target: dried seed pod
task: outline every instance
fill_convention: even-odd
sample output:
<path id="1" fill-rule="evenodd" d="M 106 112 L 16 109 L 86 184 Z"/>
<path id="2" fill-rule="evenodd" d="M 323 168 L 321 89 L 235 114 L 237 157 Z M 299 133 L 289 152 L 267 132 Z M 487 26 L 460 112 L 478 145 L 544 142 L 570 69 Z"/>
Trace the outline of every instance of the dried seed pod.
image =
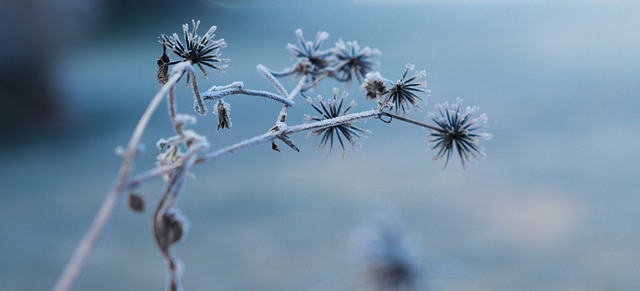
<path id="1" fill-rule="evenodd" d="M 160 220 L 156 226 L 156 237 L 159 244 L 162 248 L 167 248 L 172 245 L 180 241 L 186 234 L 188 223 L 185 217 L 176 209 L 171 209 L 163 214 Z"/>
<path id="2" fill-rule="evenodd" d="M 164 85 L 168 80 L 169 78 L 168 69 L 170 61 L 169 57 L 167 56 L 166 52 L 163 52 L 162 56 L 158 59 L 157 63 L 158 67 L 157 78 L 160 85 Z"/>
<path id="3" fill-rule="evenodd" d="M 230 105 L 227 103 L 222 99 L 220 99 L 216 104 L 216 106 L 215 111 L 218 116 L 218 122 L 217 129 L 225 128 L 229 129 L 231 128 L 230 113 Z"/>
<path id="4" fill-rule="evenodd" d="M 144 199 L 140 194 L 132 192 L 131 191 L 128 195 L 128 205 L 131 210 L 139 213 L 144 211 L 145 203 Z"/>
<path id="5" fill-rule="evenodd" d="M 272 150 L 279 152 L 280 152 L 279 148 L 276 144 L 274 140 L 272 140 Z"/>

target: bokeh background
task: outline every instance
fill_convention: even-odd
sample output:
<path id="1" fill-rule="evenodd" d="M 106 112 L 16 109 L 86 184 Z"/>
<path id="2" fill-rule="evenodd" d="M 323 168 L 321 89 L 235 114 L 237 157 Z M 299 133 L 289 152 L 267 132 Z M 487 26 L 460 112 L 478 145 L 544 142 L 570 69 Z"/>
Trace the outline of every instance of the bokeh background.
<path id="1" fill-rule="evenodd" d="M 112 184 L 120 162 L 113 148 L 126 144 L 136 121 L 157 89 L 155 62 L 162 50 L 156 38 L 162 33 L 181 32 L 181 24 L 200 18 L 203 28 L 217 24 L 217 34 L 229 44 L 221 53 L 231 60 L 225 74 L 214 73 L 199 82 L 202 88 L 242 80 L 248 88 L 274 90 L 254 70 L 258 63 L 277 70 L 292 65 L 285 44 L 295 41 L 293 30 L 301 27 L 309 40 L 321 29 L 331 33 L 325 49 L 341 38 L 382 50 L 380 73 L 390 79 L 399 78 L 407 62 L 426 70 L 431 93 L 421 111 L 410 115 L 421 120 L 436 104 L 461 97 L 487 114 L 493 139 L 483 143 L 489 156 L 463 170 L 456 159 L 443 171 L 443 161 L 432 161 L 425 130 L 398 122 L 385 124 L 372 120 L 359 125 L 373 131 L 358 150 L 349 149 L 344 160 L 337 149 L 331 155 L 313 148 L 318 141 L 301 134 L 291 136 L 302 150 L 299 154 L 283 146 L 280 154 L 263 145 L 194 169 L 195 179 L 189 182 L 178 206 L 191 222 L 188 239 L 175 248 L 185 266 L 184 283 L 185 290 L 368 290 L 354 251 L 353 234 L 385 204 L 396 210 L 416 251 L 428 286 L 433 290 L 640 290 L 640 181 L 638 176 L 640 125 L 637 115 L 640 104 L 640 3 L 636 1 L 501 1 L 497 0 L 439 1 L 288 1 L 21 1 L 1 0 L 0 5 L 0 137 L 0 280 L 4 290 L 48 290 L 54 284 Z M 122 204 L 75 290 L 162 290 L 166 284 L 165 265 L 151 238 L 150 213 L 134 214 Z M 260 99 L 236 97 L 226 99 L 231 105 L 232 131 L 215 131 L 216 116 L 200 118 L 197 128 L 217 148 L 260 134 L 272 126 L 280 106 Z M 156 140 L 172 133 L 163 106 L 143 138 L 148 150 L 137 160 L 136 171 L 153 167 Z M 364 101 L 358 85 L 340 85 L 365 110 L 375 106 Z M 151 204 L 157 199 L 162 183 L 154 181 L 139 190 Z M 289 114 L 290 123 L 301 121 L 310 108 L 300 100 Z M 191 96 L 187 88 L 178 91 L 182 111 L 191 108 Z M 313 93 L 329 96 L 332 83 Z M 286 79 L 282 82 L 291 89 L 296 80 Z"/>

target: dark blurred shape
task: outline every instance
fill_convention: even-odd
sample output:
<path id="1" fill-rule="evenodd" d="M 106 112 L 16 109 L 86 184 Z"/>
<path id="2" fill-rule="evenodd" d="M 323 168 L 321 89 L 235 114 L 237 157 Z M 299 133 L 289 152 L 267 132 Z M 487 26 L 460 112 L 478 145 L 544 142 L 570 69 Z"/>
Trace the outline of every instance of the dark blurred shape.
<path id="1" fill-rule="evenodd" d="M 129 207 L 132 211 L 140 213 L 140 212 L 144 212 L 145 206 L 145 201 L 143 197 L 139 194 L 138 193 L 130 192 L 128 195 L 128 203 Z"/>
<path id="2" fill-rule="evenodd" d="M 65 113 L 59 98 L 59 93 L 51 77 L 52 67 L 55 57 L 74 44 L 80 37 L 85 36 L 101 17 L 98 0 L 72 0 L 68 1 L 48 0 L 0 0 L 0 42 L 4 45 L 0 46 L 0 129 L 4 134 L 2 141 L 7 144 L 14 137 L 28 136 L 37 131 L 46 132 L 62 128 L 64 124 Z"/>
<path id="3" fill-rule="evenodd" d="M 48 136 L 54 135 L 71 126 L 68 112 L 62 101 L 60 90 L 52 77 L 55 70 L 54 65 L 59 56 L 69 54 L 73 47 L 81 45 L 99 29 L 107 27 L 124 18 L 160 13 L 162 7 L 178 6 L 177 3 L 170 4 L 168 0 L 153 1 L 147 0 L 142 1 L 72 0 L 0 0 L 0 76 L 0 129 L 3 133 L 0 144 L 8 144 L 17 137 Z M 196 1 L 179 1 L 183 6 Z"/>

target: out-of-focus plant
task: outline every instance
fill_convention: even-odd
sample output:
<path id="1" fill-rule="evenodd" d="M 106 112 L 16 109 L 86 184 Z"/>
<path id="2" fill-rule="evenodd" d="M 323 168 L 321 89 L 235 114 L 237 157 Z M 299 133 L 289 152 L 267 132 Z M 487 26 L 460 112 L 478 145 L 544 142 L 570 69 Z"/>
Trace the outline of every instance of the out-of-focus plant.
<path id="1" fill-rule="evenodd" d="M 122 197 L 127 194 L 129 205 L 133 211 L 144 211 L 146 203 L 137 190 L 146 182 L 160 178 L 166 182 L 164 190 L 153 210 L 152 222 L 154 238 L 167 263 L 170 290 L 181 290 L 181 264 L 171 250 L 174 245 L 185 238 L 188 225 L 186 218 L 174 205 L 182 192 L 191 168 L 251 147 L 270 143 L 273 150 L 280 151 L 278 144 L 283 143 L 295 151 L 300 151 L 290 136 L 301 131 L 320 138 L 318 147 L 332 149 L 339 144 L 343 157 L 348 146 L 357 147 L 359 139 L 370 131 L 355 125 L 359 121 L 372 118 L 387 123 L 396 120 L 426 128 L 428 132 L 430 148 L 436 152 L 434 159 L 444 158 L 446 166 L 452 155 L 458 155 L 463 167 L 472 158 L 485 156 L 480 141 L 491 138 L 490 134 L 482 132 L 488 120 L 484 114 L 475 117 L 478 107 L 469 107 L 463 112 L 460 98 L 453 104 L 438 104 L 434 113 L 429 114 L 427 123 L 407 117 L 408 113 L 419 107 L 429 93 L 423 80 L 426 71 L 414 71 L 414 65 L 407 65 L 401 77 L 395 82 L 383 77 L 376 69 L 380 62 L 373 59 L 381 54 L 379 50 L 359 46 L 356 41 L 338 41 L 333 48 L 325 49 L 321 47 L 330 34 L 319 31 L 313 41 L 306 40 L 301 29 L 295 31 L 297 43 L 286 46 L 296 62 L 290 67 L 277 72 L 259 64 L 256 71 L 274 86 L 275 92 L 247 89 L 242 81 L 213 86 L 205 91 L 200 92 L 196 69 L 207 76 L 207 68 L 222 71 L 230 60 L 221 58 L 221 49 L 226 47 L 225 39 L 215 39 L 216 26 L 211 26 L 203 36 L 197 33 L 200 21 L 193 21 L 191 26 L 184 24 L 182 37 L 176 34 L 159 36 L 163 52 L 157 62 L 158 70 L 157 78 L 161 86 L 139 121 L 126 148 L 122 149 L 123 162 L 114 185 L 53 290 L 70 290 L 83 269 Z M 273 125 L 264 133 L 228 146 L 212 150 L 207 138 L 188 127 L 197 122 L 196 116 L 178 112 L 176 102 L 176 85 L 185 76 L 193 92 L 194 112 L 201 116 L 207 114 L 206 103 L 212 104 L 213 112 L 217 115 L 218 129 L 231 128 L 230 105 L 224 98 L 240 95 L 259 97 L 282 104 Z M 136 174 L 132 173 L 134 159 L 139 154 L 140 142 L 151 116 L 165 97 L 168 103 L 168 115 L 173 125 L 173 134 L 159 140 L 156 167 Z M 307 96 L 312 88 L 321 91 L 320 84 L 327 79 L 345 83 L 360 82 L 364 102 L 372 102 L 371 109 L 355 112 L 356 101 L 348 101 L 348 94 L 335 88 L 329 92 L 329 98 Z M 395 266 L 373 266 L 372 273 L 380 275 L 379 281 L 382 286 L 410 286 L 415 274 L 410 272 L 396 273 Z M 297 104 L 294 100 L 298 95 L 303 96 L 312 109 L 303 123 L 289 125 L 287 110 Z M 375 242 L 380 249 L 399 249 L 387 245 L 397 243 L 395 234 L 382 229 L 381 240 Z M 289 76 L 300 79 L 290 91 L 277 79 Z"/>

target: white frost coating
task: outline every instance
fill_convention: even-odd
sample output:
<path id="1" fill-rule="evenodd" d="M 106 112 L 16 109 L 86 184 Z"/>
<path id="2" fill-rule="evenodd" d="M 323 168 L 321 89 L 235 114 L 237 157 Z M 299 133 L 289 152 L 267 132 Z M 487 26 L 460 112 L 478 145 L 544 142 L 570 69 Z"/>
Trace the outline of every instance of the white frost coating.
<path id="1" fill-rule="evenodd" d="M 414 70 L 415 67 L 416 66 L 410 63 L 409 62 L 406 66 L 406 71 L 409 71 Z"/>
<path id="2" fill-rule="evenodd" d="M 212 92 L 224 90 L 233 89 L 237 89 L 242 88 L 244 87 L 244 83 L 240 81 L 236 81 L 227 85 L 219 86 L 213 86 L 208 89 L 205 93 L 206 94 L 207 93 L 211 94 Z"/>
<path id="3" fill-rule="evenodd" d="M 318 44 L 321 42 L 322 42 L 328 38 L 329 37 L 329 33 L 325 31 L 319 31 L 316 36 L 315 43 Z"/>
<path id="4" fill-rule="evenodd" d="M 423 70 L 419 71 L 414 74 L 414 78 L 418 79 L 422 78 L 426 76 L 426 70 Z M 426 87 L 426 82 L 425 85 Z"/>
<path id="5" fill-rule="evenodd" d="M 214 35 L 215 30 L 216 32 L 217 26 L 214 25 L 210 27 L 208 31 L 207 31 L 203 37 L 207 38 L 208 37 L 213 37 Z"/>
<path id="6" fill-rule="evenodd" d="M 176 122 L 176 123 L 180 123 L 184 125 L 192 125 L 197 123 L 197 121 L 196 117 L 193 116 L 188 114 L 177 114 L 175 118 Z"/>
<path id="7" fill-rule="evenodd" d="M 194 72 L 193 66 L 190 63 L 186 61 L 185 61 L 183 62 L 182 62 L 175 64 L 171 71 L 171 75 L 185 73 L 190 73 Z"/>
<path id="8" fill-rule="evenodd" d="M 256 66 L 257 71 L 274 86 L 275 89 L 283 96 L 288 96 L 289 94 L 284 87 L 270 72 L 264 65 L 260 64 Z"/>
<path id="9" fill-rule="evenodd" d="M 380 83 L 390 82 L 390 81 L 382 77 L 380 73 L 377 71 L 373 72 L 370 72 L 366 74 L 362 84 L 361 83 L 361 88 L 366 89 L 366 86 L 370 85 L 376 82 L 382 82 Z"/>
<path id="10" fill-rule="evenodd" d="M 220 99 L 216 105 L 216 107 L 218 106 L 222 106 L 222 109 L 226 110 L 228 115 L 230 108 L 230 104 L 226 102 L 222 99 Z M 220 110 L 216 110 L 215 109 L 214 114 L 219 115 L 220 115 Z"/>
<path id="11" fill-rule="evenodd" d="M 310 130 L 329 127 L 344 123 L 355 121 L 357 120 L 369 118 L 380 114 L 380 110 L 375 109 L 373 110 L 365 111 L 357 113 L 353 113 L 330 119 L 320 120 L 322 121 L 313 122 L 297 125 L 292 126 L 288 126 L 282 133 L 287 134 Z"/>

